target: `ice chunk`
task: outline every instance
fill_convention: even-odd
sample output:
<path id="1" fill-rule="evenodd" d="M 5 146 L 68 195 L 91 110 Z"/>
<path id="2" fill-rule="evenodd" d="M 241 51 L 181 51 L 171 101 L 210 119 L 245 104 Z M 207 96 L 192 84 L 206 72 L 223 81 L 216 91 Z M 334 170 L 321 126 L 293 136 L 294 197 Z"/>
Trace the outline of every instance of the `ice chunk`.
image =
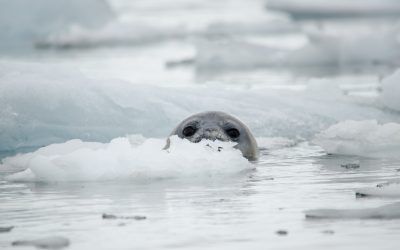
<path id="1" fill-rule="evenodd" d="M 369 157 L 391 157 L 396 158 L 400 157 L 399 153 L 400 147 L 400 124 L 395 123 L 378 124 L 377 120 L 358 121 L 348 120 L 334 125 L 318 134 L 314 140 L 315 143 L 323 148 L 328 154 L 349 155 L 353 155 Z"/>
<path id="2" fill-rule="evenodd" d="M 306 218 L 325 219 L 400 219 L 400 203 L 394 203 L 392 204 L 383 206 L 375 208 L 359 209 L 320 209 L 310 210 L 305 212 Z"/>
<path id="3" fill-rule="evenodd" d="M 20 47 L 20 45 L 32 46 L 35 40 L 43 38 L 52 33 L 56 33 L 60 32 L 64 29 L 73 24 L 85 27 L 99 27 L 103 25 L 107 22 L 112 19 L 113 15 L 111 10 L 106 2 L 102 0 L 35 0 L 34 2 L 29 0 L 15 0 L 11 1 L 5 0 L 0 0 L 0 27 L 1 33 L 0 48 Z"/>
<path id="4" fill-rule="evenodd" d="M 39 181 L 52 182 L 75 181 L 90 181 L 131 180 L 144 181 L 152 179 L 164 179 L 186 177 L 209 177 L 229 175 L 254 168 L 254 166 L 243 157 L 240 151 L 234 148 L 235 143 L 216 141 L 202 141 L 196 144 L 175 136 L 171 137 L 171 144 L 169 150 L 162 150 L 166 143 L 165 139 L 145 139 L 136 136 L 132 137 L 114 138 L 110 143 L 103 143 L 84 142 L 80 140 L 73 140 L 65 143 L 49 145 L 32 153 L 19 155 L 5 159 L 3 165 L 16 167 L 16 170 L 27 169 L 23 172 L 8 176 L 7 179 L 17 181 Z"/>
<path id="5" fill-rule="evenodd" d="M 332 1 L 328 2 L 324 0 L 268 0 L 267 7 L 272 10 L 284 11 L 290 14 L 295 18 L 323 18 L 346 17 L 369 16 L 379 16 L 396 15 L 400 13 L 400 3 L 395 0 L 351 0 L 353 1 L 344 0 Z"/>
<path id="6" fill-rule="evenodd" d="M 400 197 L 400 182 L 387 182 L 389 183 L 380 184 L 375 187 L 371 188 L 364 188 L 356 190 L 356 195 L 359 196 L 366 196 L 387 197 L 393 197 L 397 198 Z"/>
<path id="7" fill-rule="evenodd" d="M 382 85 L 382 90 L 381 99 L 383 104 L 388 107 L 395 110 L 400 111 L 400 70 L 399 70 L 395 72 L 395 73 L 388 77 L 383 80 Z"/>
<path id="8" fill-rule="evenodd" d="M 52 237 L 48 237 L 39 239 L 31 240 L 20 240 L 12 242 L 13 247 L 14 246 L 33 246 L 38 248 L 47 249 L 59 249 L 64 248 L 70 245 L 70 240 L 64 237 L 54 236 Z"/>

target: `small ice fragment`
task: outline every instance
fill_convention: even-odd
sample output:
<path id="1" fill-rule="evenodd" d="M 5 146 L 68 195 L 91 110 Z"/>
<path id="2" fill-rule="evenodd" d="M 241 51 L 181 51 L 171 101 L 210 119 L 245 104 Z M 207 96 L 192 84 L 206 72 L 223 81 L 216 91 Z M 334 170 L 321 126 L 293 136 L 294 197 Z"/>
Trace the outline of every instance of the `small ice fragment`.
<path id="1" fill-rule="evenodd" d="M 68 238 L 55 236 L 53 237 L 48 237 L 35 240 L 20 240 L 12 242 L 12 246 L 34 246 L 38 248 L 49 249 L 60 249 L 69 246 L 70 242 Z"/>
<path id="2" fill-rule="evenodd" d="M 360 168 L 360 164 L 356 163 L 347 163 L 345 164 L 341 164 L 342 169 L 343 168 L 350 169 L 356 169 Z"/>
<path id="3" fill-rule="evenodd" d="M 145 216 L 138 216 L 140 215 L 132 216 L 118 216 L 111 214 L 107 214 L 103 213 L 102 216 L 103 219 L 127 219 L 140 220 L 144 220 L 148 218 Z"/>
<path id="4" fill-rule="evenodd" d="M 13 226 L 9 226 L 7 227 L 0 227 L 0 233 L 4 233 L 9 232 L 15 227 Z"/>
<path id="5" fill-rule="evenodd" d="M 369 157 L 378 157 L 399 158 L 400 140 L 400 123 L 392 123 L 380 124 L 375 120 L 367 120 L 361 121 L 347 120 L 332 126 L 318 134 L 313 141 L 316 144 L 322 147 L 328 154 L 339 155 L 353 155 Z"/>
<path id="6" fill-rule="evenodd" d="M 288 231 L 286 230 L 280 230 L 276 231 L 276 234 L 281 235 L 284 236 L 282 235 L 287 235 L 288 233 Z"/>
<path id="7" fill-rule="evenodd" d="M 356 197 L 365 197 L 369 196 L 382 197 L 387 197 L 396 198 L 400 197 L 400 183 L 398 182 L 386 182 L 388 183 L 383 183 L 379 184 L 375 187 L 369 188 L 363 188 L 356 190 Z"/>

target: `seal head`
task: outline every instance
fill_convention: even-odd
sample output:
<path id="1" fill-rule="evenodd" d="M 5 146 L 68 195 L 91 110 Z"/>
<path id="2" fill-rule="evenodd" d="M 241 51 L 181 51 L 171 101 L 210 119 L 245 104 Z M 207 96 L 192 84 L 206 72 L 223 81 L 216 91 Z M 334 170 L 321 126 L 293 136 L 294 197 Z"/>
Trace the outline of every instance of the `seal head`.
<path id="1" fill-rule="evenodd" d="M 244 157 L 251 161 L 257 160 L 259 152 L 256 140 L 247 126 L 238 119 L 226 113 L 217 111 L 210 111 L 208 112 L 204 112 L 192 115 L 184 120 L 171 132 L 170 136 L 177 135 L 178 137 L 187 139 L 192 142 L 197 143 L 204 139 L 215 141 L 215 140 L 226 141 L 232 141 L 238 144 L 234 147 L 241 151 Z M 169 148 L 170 141 L 168 138 L 165 149 Z"/>

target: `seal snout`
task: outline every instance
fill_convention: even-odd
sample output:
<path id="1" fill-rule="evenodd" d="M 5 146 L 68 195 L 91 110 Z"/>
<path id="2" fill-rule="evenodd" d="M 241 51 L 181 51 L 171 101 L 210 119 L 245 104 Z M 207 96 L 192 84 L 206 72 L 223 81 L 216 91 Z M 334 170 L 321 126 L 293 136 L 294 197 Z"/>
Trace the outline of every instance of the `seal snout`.
<path id="1" fill-rule="evenodd" d="M 198 135 L 195 139 L 194 142 L 199 142 L 204 139 L 207 140 L 216 141 L 214 140 L 227 141 L 229 140 L 223 131 L 218 127 L 208 127 L 198 131 Z"/>

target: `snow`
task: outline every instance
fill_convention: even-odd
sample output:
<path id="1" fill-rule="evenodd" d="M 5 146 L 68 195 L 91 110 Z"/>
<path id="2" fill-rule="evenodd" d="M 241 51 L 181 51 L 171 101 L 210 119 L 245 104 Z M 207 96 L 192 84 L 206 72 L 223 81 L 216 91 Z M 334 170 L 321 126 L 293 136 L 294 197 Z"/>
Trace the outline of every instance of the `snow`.
<path id="1" fill-rule="evenodd" d="M 309 210 L 305 212 L 307 218 L 322 219 L 400 219 L 400 202 L 374 208 L 356 209 L 321 209 Z"/>
<path id="2" fill-rule="evenodd" d="M 345 155 L 353 155 L 369 157 L 389 157 L 396 158 L 400 157 L 399 153 L 400 147 L 400 124 L 394 123 L 379 124 L 376 120 L 367 120 L 361 121 L 347 120 L 334 125 L 323 131 L 316 136 L 313 142 L 322 147 L 328 154 Z"/>
<path id="3" fill-rule="evenodd" d="M 199 178 L 204 177 L 209 178 L 217 176 L 227 176 L 239 173 L 255 167 L 243 157 L 240 151 L 234 148 L 235 143 L 230 142 L 210 141 L 204 140 L 196 144 L 176 136 L 172 136 L 169 150 L 162 150 L 166 143 L 165 139 L 146 139 L 138 135 L 133 135 L 114 139 L 108 143 L 84 142 L 80 140 L 71 140 L 61 144 L 53 144 L 42 148 L 32 153 L 18 155 L 14 157 L 5 158 L 0 166 L 0 170 L 14 168 L 18 171 L 25 170 L 6 177 L 7 180 L 20 181 L 63 182 L 68 181 L 94 181 L 127 180 L 145 181 L 154 179 L 189 178 Z"/>
<path id="4" fill-rule="evenodd" d="M 394 0 L 351 0 L 353 1 L 344 0 L 332 1 L 328 3 L 323 0 L 269 0 L 267 3 L 267 7 L 272 10 L 282 11 L 289 13 L 296 18 L 319 18 L 346 17 L 369 16 L 378 16 L 395 15 L 400 13 L 400 5 L 398 1 Z"/>
<path id="5" fill-rule="evenodd" d="M 10 1 L 4 0 L 0 0 L 0 29 L 2 33 L 0 43 L 0 49 L 5 49 L 27 47 L 32 47 L 35 41 L 42 39 L 50 34 L 60 32 L 72 25 L 79 25 L 83 27 L 90 27 L 95 28 L 103 25 L 113 18 L 113 14 L 107 3 L 102 0 L 35 0 L 34 2 L 29 0 L 16 0 Z"/>

